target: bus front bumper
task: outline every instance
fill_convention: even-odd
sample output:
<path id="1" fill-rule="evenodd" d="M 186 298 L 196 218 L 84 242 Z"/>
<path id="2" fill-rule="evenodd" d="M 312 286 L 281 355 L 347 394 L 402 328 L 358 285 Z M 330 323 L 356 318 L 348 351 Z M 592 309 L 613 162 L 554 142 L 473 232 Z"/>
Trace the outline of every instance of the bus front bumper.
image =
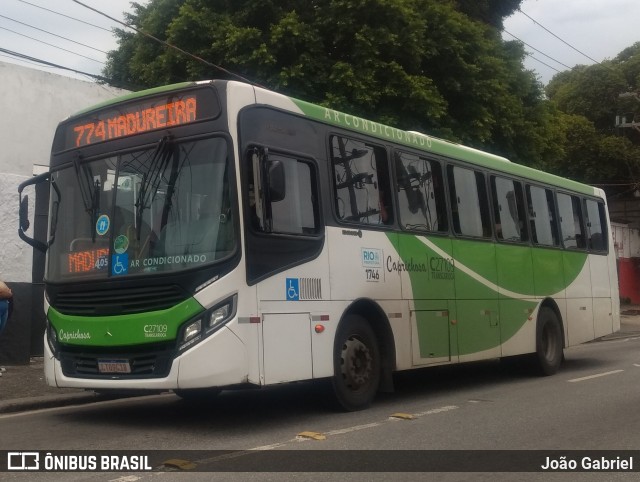
<path id="1" fill-rule="evenodd" d="M 44 343 L 45 379 L 48 386 L 64 388 L 135 390 L 164 390 L 219 387 L 248 383 L 248 358 L 244 344 L 232 331 L 225 327 L 173 359 L 170 370 L 166 376 L 161 378 L 129 378 L 125 375 L 118 375 L 94 377 L 70 377 L 63 373 L 61 362 L 55 358 L 45 337 Z"/>

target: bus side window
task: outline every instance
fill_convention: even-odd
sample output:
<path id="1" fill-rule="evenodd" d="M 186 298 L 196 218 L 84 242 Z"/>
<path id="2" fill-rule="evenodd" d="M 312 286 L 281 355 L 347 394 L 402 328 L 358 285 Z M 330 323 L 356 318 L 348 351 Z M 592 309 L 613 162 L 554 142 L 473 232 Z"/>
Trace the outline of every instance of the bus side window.
<path id="1" fill-rule="evenodd" d="M 531 238 L 534 244 L 546 246 L 558 246 L 559 242 L 556 218 L 555 213 L 555 205 L 553 193 L 551 190 L 535 186 L 527 185 L 525 190 L 529 219 Z"/>
<path id="2" fill-rule="evenodd" d="M 589 249 L 593 251 L 606 252 L 608 249 L 608 238 L 606 226 L 606 215 L 604 203 L 588 199 L 585 199 L 585 211 L 587 223 L 588 243 Z"/>
<path id="3" fill-rule="evenodd" d="M 516 181 L 495 176 L 491 176 L 491 186 L 493 198 L 493 205 L 494 217 L 496 224 L 496 235 L 498 239 L 507 241 L 524 242 L 528 240 L 527 236 L 525 211 L 523 199 L 523 195 L 521 183 Z"/>
<path id="4" fill-rule="evenodd" d="M 270 209 L 272 220 L 272 229 L 274 233 L 293 234 L 302 234 L 313 235 L 319 231 L 319 221 L 317 200 L 315 167 L 310 162 L 281 156 L 270 156 L 270 161 L 278 159 L 284 167 L 284 186 L 282 198 L 271 202 Z"/>
<path id="5" fill-rule="evenodd" d="M 570 249 L 586 249 L 586 240 L 584 234 L 582 220 L 582 211 L 580 198 L 566 194 L 558 193 L 557 195 L 562 237 L 564 247 Z"/>
<path id="6" fill-rule="evenodd" d="M 338 219 L 347 222 L 372 225 L 377 224 L 393 224 L 393 211 L 391 186 L 386 153 L 384 148 L 348 138 L 337 136 L 331 136 L 331 152 L 334 180 L 335 209 Z"/>
<path id="7" fill-rule="evenodd" d="M 449 165 L 447 171 L 451 205 L 453 216 L 452 220 L 454 232 L 461 235 L 487 238 L 492 236 L 492 232 L 484 174 L 470 169 Z"/>
<path id="8" fill-rule="evenodd" d="M 439 162 L 422 158 L 412 154 L 397 151 L 394 156 L 395 169 L 398 186 L 398 205 L 400 221 L 404 228 L 412 230 L 419 230 L 433 232 L 446 232 L 448 228 L 445 198 L 444 185 L 441 166 Z"/>
<path id="9" fill-rule="evenodd" d="M 249 222 L 254 230 L 272 233 L 316 235 L 319 231 L 319 213 L 316 174 L 315 167 L 311 162 L 264 151 L 257 159 L 251 152 L 250 176 L 248 189 L 249 205 Z"/>

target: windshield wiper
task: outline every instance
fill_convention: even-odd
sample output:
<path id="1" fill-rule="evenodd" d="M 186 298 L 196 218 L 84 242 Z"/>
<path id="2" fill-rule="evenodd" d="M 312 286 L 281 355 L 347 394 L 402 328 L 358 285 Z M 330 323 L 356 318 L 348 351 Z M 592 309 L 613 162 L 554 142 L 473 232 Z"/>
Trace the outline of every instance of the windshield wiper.
<path id="1" fill-rule="evenodd" d="M 100 196 L 100 179 L 94 179 L 89 163 L 82 163 L 82 158 L 79 154 L 73 158 L 75 171 L 86 212 L 90 215 L 90 229 L 92 242 L 95 242 L 95 227 L 97 219 L 97 214 L 99 210 Z"/>
<path id="2" fill-rule="evenodd" d="M 162 179 L 162 174 L 173 152 L 173 145 L 170 136 L 164 136 L 159 142 L 151 157 L 149 169 L 143 174 L 139 189 L 138 197 L 135 204 L 136 210 L 136 239 L 140 241 L 142 219 L 144 210 L 150 206 L 157 193 L 158 188 Z"/>

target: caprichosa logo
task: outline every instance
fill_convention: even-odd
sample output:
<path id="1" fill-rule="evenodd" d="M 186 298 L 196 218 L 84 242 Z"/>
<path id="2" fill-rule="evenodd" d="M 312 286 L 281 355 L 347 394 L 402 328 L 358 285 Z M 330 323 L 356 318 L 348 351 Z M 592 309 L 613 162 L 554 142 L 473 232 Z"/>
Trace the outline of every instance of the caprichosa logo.
<path id="1" fill-rule="evenodd" d="M 91 334 L 88 332 L 81 332 L 79 328 L 78 330 L 69 332 L 61 329 L 59 331 L 59 338 L 64 341 L 75 340 L 86 340 L 91 339 Z"/>

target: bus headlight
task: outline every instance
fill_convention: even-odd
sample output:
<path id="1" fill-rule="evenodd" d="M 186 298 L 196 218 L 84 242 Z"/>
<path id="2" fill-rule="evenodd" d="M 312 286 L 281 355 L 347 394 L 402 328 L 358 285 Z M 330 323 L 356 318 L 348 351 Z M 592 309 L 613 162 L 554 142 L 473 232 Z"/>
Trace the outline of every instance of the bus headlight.
<path id="1" fill-rule="evenodd" d="M 233 295 L 205 312 L 196 319 L 188 322 L 183 326 L 179 340 L 178 350 L 183 351 L 198 343 L 219 329 L 231 320 L 236 315 L 237 295 Z"/>
<path id="2" fill-rule="evenodd" d="M 184 332 L 183 341 L 186 342 L 197 336 L 201 331 L 201 320 L 199 319 L 194 322 L 190 324 L 186 327 Z"/>
<path id="3" fill-rule="evenodd" d="M 228 302 L 228 303 L 221 306 L 212 311 L 210 315 L 207 328 L 210 329 L 215 328 L 225 323 L 229 319 L 229 315 L 232 310 L 232 302 Z"/>
<path id="4" fill-rule="evenodd" d="M 46 326 L 47 342 L 52 353 L 55 356 L 57 352 L 58 342 L 57 333 L 55 329 L 49 321 L 48 319 L 46 322 Z"/>

